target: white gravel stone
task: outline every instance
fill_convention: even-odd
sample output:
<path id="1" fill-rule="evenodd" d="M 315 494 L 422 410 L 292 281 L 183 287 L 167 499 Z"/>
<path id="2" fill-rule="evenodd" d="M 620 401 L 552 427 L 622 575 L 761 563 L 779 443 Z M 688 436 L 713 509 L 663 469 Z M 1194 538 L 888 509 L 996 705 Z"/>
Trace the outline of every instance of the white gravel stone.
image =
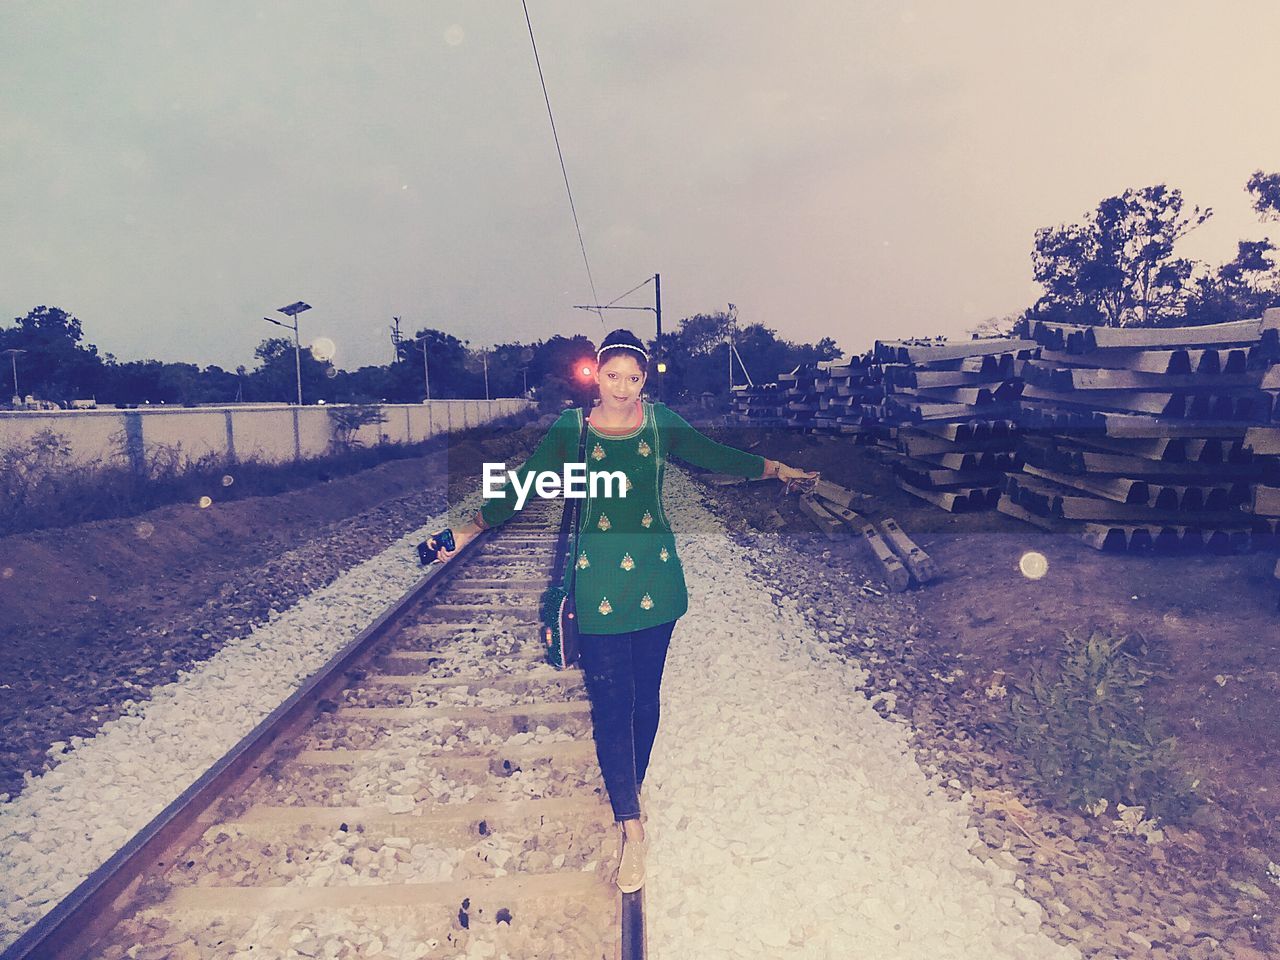
<path id="1" fill-rule="evenodd" d="M 412 813 L 417 803 L 412 796 L 391 795 L 386 798 L 386 806 L 389 813 L 396 814 Z"/>
<path id="2" fill-rule="evenodd" d="M 690 610 L 677 626 L 664 676 L 661 726 L 645 788 L 650 833 L 647 902 L 651 955 L 658 960 L 700 957 L 840 958 L 871 955 L 886 960 L 1080 960 L 1078 949 L 1057 944 L 1044 932 L 1007 870 L 994 874 L 969 852 L 968 805 L 935 789 L 914 760 L 907 723 L 874 711 L 865 672 L 841 657 L 806 624 L 793 600 L 766 583 L 767 567 L 730 539 L 685 474 L 673 469 L 667 476 L 667 511 L 676 529 L 690 593 Z M 894 706 L 892 697 L 880 695 L 881 708 Z"/>

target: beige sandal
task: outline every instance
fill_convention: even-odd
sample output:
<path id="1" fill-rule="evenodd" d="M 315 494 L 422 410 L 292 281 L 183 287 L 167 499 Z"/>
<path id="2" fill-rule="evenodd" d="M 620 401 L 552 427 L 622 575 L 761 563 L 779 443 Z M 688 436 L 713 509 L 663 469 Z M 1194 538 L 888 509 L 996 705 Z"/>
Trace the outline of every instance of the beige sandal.
<path id="1" fill-rule="evenodd" d="M 640 889 L 645 880 L 645 864 L 646 842 L 628 840 L 623 830 L 621 857 L 616 880 L 619 889 L 624 893 L 633 893 Z"/>

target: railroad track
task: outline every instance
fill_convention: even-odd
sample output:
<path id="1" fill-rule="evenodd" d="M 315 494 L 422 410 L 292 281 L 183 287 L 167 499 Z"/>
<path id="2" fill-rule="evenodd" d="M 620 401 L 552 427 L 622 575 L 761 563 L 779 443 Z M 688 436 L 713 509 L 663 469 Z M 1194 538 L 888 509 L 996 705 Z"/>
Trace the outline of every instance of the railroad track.
<path id="1" fill-rule="evenodd" d="M 0 958 L 209 959 L 274 957 L 519 958 L 638 960 L 644 956 L 643 891 L 623 896 L 613 882 L 619 838 L 596 761 L 587 696 L 580 670 L 559 671 L 545 664 L 536 606 L 554 562 L 558 510 L 532 508 L 472 542 L 448 564 L 435 568 Z"/>

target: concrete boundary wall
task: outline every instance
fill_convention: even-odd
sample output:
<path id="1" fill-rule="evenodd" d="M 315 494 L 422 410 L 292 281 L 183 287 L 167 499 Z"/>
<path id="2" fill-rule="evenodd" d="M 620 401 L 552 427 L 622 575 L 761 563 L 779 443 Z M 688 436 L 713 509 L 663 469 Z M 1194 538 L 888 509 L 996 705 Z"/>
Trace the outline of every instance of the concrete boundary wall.
<path id="1" fill-rule="evenodd" d="M 329 410 L 342 409 L 342 405 L 296 407 L 282 404 L 209 407 L 150 407 L 130 410 L 0 411 L 0 450 L 24 445 L 43 430 L 51 430 L 71 446 L 72 459 L 78 462 L 128 462 L 140 467 L 157 457 L 175 456 L 184 462 L 213 454 L 232 461 L 254 459 L 273 463 L 319 456 L 331 452 L 335 431 Z M 437 400 L 416 404 L 380 404 L 386 422 L 361 427 L 355 435 L 362 445 L 417 443 L 439 434 L 469 428 L 532 408 L 534 403 L 521 397 L 492 400 Z"/>

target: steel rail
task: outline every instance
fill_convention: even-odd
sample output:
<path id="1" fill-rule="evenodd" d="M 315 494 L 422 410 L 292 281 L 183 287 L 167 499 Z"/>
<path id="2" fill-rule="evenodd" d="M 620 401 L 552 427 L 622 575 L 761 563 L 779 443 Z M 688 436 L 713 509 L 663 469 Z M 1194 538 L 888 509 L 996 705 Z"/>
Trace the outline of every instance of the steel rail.
<path id="1" fill-rule="evenodd" d="M 372 649 L 411 608 L 442 590 L 501 527 L 481 532 L 448 563 L 434 567 L 269 714 L 257 726 L 4 951 L 0 955 L 1 960 L 80 960 L 128 913 L 143 878 L 172 850 L 185 848 L 205 830 L 202 815 L 219 800 L 234 793 L 235 784 L 258 777 L 269 749 L 311 720 L 316 702 L 338 694 L 344 685 L 346 671 Z M 643 893 L 621 894 L 621 960 L 645 960 Z M 561 523 L 557 541 L 557 566 L 567 545 L 567 524 Z"/>
<path id="2" fill-rule="evenodd" d="M 452 579 L 460 565 L 450 562 L 431 570 L 278 706 L 247 735 L 60 902 L 0 955 L 0 960 L 25 960 L 37 958 L 81 957 L 103 933 L 121 919 L 120 900 L 127 900 L 130 889 L 161 854 L 182 839 L 197 823 L 199 816 L 226 793 L 231 784 L 251 769 L 271 745 L 300 720 L 304 719 L 310 707 L 341 686 L 344 671 L 386 633 L 410 606 L 430 597 Z M 464 546 L 455 560 L 473 554 L 491 533 L 486 530 Z"/>

